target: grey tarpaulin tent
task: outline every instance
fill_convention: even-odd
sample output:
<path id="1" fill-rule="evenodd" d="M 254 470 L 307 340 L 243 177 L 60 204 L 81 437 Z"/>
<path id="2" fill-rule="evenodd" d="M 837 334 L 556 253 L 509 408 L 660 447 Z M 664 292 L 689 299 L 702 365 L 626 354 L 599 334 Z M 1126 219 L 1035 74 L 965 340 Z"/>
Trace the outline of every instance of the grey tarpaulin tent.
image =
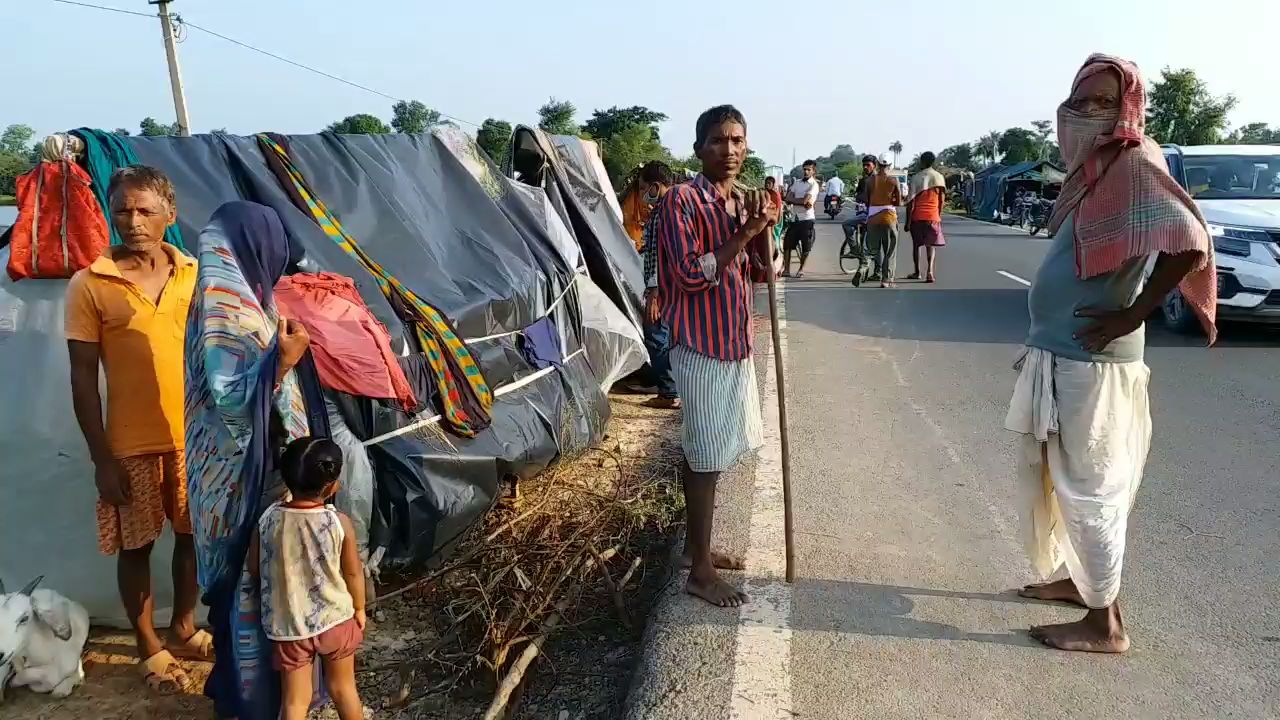
<path id="1" fill-rule="evenodd" d="M 1031 188 L 1043 193 L 1045 187 L 1055 185 L 1060 186 L 1065 178 L 1065 169 L 1047 161 L 1029 161 L 1009 166 L 996 165 L 976 174 L 974 182 L 974 206 L 977 210 L 977 218 L 987 220 L 998 219 L 999 213 L 1003 212 L 1008 203 L 1010 194 L 1020 187 Z"/>
<path id="2" fill-rule="evenodd" d="M 507 179 L 460 130 L 445 128 L 428 135 L 341 136 L 330 134 L 286 137 L 291 156 L 317 194 L 370 255 L 416 293 L 448 315 L 477 356 L 490 386 L 497 388 L 491 427 L 472 439 L 448 436 L 437 426 L 432 405 L 413 417 L 370 399 L 330 392 L 330 400 L 366 451 L 375 475 L 368 529 L 369 549 L 381 549 L 388 561 L 416 568 L 441 550 L 491 505 L 503 477 L 527 476 L 599 439 L 610 414 L 605 392 L 615 379 L 638 368 L 646 359 L 636 320 L 639 260 L 620 253 L 606 223 L 576 198 L 582 191 L 567 168 L 536 188 Z M 72 414 L 61 316 L 64 281 L 0 282 L 0 373 L 13 380 L 0 393 L 5 410 L 0 425 L 0 528 L 0 574 L 11 586 L 43 573 L 47 584 L 82 602 L 101 620 L 117 619 L 113 561 L 97 556 L 94 537 L 92 469 Z M 163 169 L 176 183 L 180 225 L 190 249 L 212 211 L 229 200 L 247 199 L 273 207 L 280 214 L 301 269 L 333 271 L 352 277 L 370 310 L 391 331 L 397 351 L 416 352 L 402 320 L 368 275 L 295 205 L 266 164 L 255 138 L 204 135 L 187 138 L 128 138 L 140 161 Z M 525 353 L 532 329 L 558 339 L 559 357 L 546 364 Z M 158 580 L 167 576 L 165 555 L 157 553 L 153 569 Z"/>

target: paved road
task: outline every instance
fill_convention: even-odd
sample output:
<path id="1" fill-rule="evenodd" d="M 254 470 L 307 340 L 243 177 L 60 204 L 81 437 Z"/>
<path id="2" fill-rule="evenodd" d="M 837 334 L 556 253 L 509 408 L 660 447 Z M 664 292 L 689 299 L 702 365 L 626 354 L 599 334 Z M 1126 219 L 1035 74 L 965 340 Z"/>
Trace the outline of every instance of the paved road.
<path id="1" fill-rule="evenodd" d="M 903 282 L 897 290 L 852 289 L 835 267 L 838 225 L 820 222 L 814 268 L 785 286 L 787 373 L 800 580 L 780 599 L 765 592 L 767 619 L 708 608 L 673 591 L 658 614 L 632 698 L 631 718 L 1008 718 L 1053 717 L 1138 718 L 1280 718 L 1280 470 L 1275 449 L 1280 426 L 1280 332 L 1228 326 L 1218 348 L 1207 351 L 1154 323 L 1147 331 L 1155 432 L 1146 477 L 1132 521 L 1121 603 L 1135 646 L 1124 658 L 1075 655 L 1043 649 L 1024 635 L 1028 625 L 1076 619 L 1079 610 L 1021 601 L 1008 591 L 1028 580 L 1013 504 L 1013 436 L 1001 428 L 1014 373 L 1008 368 L 1027 327 L 1026 288 L 1000 271 L 1031 280 L 1048 243 L 1018 232 L 962 219 L 948 219 L 937 285 Z M 754 462 L 724 481 L 716 535 L 740 551 L 755 546 L 751 501 L 762 485 Z M 910 258 L 903 253 L 898 274 L 910 273 Z M 748 589 L 768 585 L 748 576 Z"/>

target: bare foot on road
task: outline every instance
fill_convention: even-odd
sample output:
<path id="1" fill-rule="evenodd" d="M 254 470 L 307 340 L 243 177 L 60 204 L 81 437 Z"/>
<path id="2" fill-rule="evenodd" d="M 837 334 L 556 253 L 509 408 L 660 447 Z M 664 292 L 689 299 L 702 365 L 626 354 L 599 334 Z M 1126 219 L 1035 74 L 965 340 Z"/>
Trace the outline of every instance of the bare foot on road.
<path id="1" fill-rule="evenodd" d="M 1031 636 L 1047 646 L 1068 651 L 1103 653 L 1124 653 L 1130 648 L 1130 639 L 1122 628 L 1109 629 L 1088 620 L 1082 620 L 1077 622 L 1031 627 L 1030 632 Z"/>
<path id="2" fill-rule="evenodd" d="M 686 593 L 699 597 L 713 605 L 727 608 L 738 607 L 749 601 L 748 596 L 737 590 L 714 573 L 705 578 L 696 577 L 692 572 L 686 584 Z"/>
<path id="3" fill-rule="evenodd" d="M 1061 580 L 1047 583 L 1028 585 L 1018 591 L 1018 595 L 1025 598 L 1056 602 L 1063 602 L 1088 608 L 1071 578 Z"/>
<path id="4" fill-rule="evenodd" d="M 745 562 L 741 557 L 718 551 L 711 550 L 712 563 L 715 568 L 729 570 L 741 570 L 745 569 Z M 686 553 L 681 556 L 681 568 L 686 569 L 692 568 L 692 558 Z"/>

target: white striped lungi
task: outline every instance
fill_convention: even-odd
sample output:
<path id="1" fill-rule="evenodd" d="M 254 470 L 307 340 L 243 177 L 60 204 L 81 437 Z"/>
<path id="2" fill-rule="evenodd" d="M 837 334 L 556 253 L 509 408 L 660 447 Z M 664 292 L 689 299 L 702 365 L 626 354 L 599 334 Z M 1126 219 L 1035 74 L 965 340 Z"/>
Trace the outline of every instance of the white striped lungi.
<path id="1" fill-rule="evenodd" d="M 669 352 L 671 374 L 680 396 L 683 409 L 682 443 L 686 461 L 694 472 L 720 472 L 729 468 L 745 454 L 763 446 L 763 434 L 759 397 L 752 358 L 736 361 L 721 361 L 676 344 Z"/>
<path id="2" fill-rule="evenodd" d="M 1019 452 L 1019 484 L 1025 547 L 1035 570 L 1047 579 L 1064 565 L 1089 608 L 1106 608 L 1116 600 L 1120 587 L 1128 519 L 1144 471 L 1152 430 L 1148 398 L 1149 368 L 1141 361 L 1117 363 L 1071 361 L 1039 348 L 1026 348 L 1019 360 L 1020 372 L 1006 420 L 1006 428 L 1022 434 Z"/>

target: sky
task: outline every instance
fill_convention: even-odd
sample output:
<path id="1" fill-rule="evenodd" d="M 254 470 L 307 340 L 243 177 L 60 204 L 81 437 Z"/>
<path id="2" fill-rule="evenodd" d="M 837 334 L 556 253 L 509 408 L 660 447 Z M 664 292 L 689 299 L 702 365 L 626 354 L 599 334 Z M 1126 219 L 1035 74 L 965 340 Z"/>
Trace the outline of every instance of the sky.
<path id="1" fill-rule="evenodd" d="M 400 98 L 417 100 L 468 123 L 492 117 L 531 125 L 550 96 L 576 104 L 580 123 L 599 107 L 642 105 L 668 114 L 661 138 L 677 155 L 689 154 L 696 116 L 712 104 L 734 103 L 747 117 L 749 143 L 768 163 L 786 166 L 847 142 L 860 152 L 881 152 L 901 140 L 905 158 L 1039 119 L 1052 119 L 1084 57 L 1097 50 L 1134 59 L 1150 78 L 1165 66 L 1193 68 L 1215 93 L 1237 96 L 1233 127 L 1254 121 L 1280 125 L 1280 85 L 1275 81 L 1276 28 L 1280 26 L 1280 0 L 1063 0 L 1057 3 L 996 0 L 894 0 L 877 14 L 865 0 L 798 4 L 798 11 L 777 0 L 655 0 L 649 3 L 528 1 L 364 3 L 347 0 L 174 0 L 170 10 L 203 27 Z M 171 123 L 174 112 L 158 20 L 38 0 L 0 0 L 0 22 L 7 50 L 0 58 L 0 126 L 24 122 L 43 134 L 80 126 L 136 128 L 145 115 Z M 189 28 L 178 49 L 193 131 L 309 133 L 352 113 L 369 112 L 390 120 L 391 100 L 315 75 Z M 154 12 L 144 0 L 83 0 L 141 12 Z"/>

